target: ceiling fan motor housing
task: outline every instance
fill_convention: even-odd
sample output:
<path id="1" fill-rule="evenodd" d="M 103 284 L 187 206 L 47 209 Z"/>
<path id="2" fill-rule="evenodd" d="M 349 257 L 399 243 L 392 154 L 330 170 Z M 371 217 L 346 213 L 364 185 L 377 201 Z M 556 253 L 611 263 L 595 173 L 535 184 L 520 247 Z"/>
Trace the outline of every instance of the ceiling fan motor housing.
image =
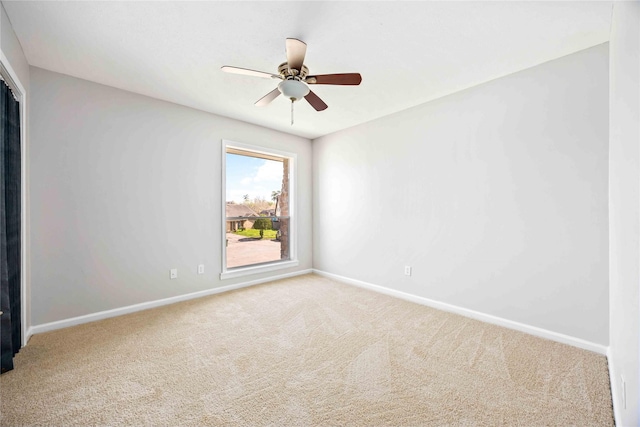
<path id="1" fill-rule="evenodd" d="M 287 78 L 291 76 L 296 76 L 304 80 L 305 77 L 309 74 L 309 70 L 307 66 L 303 65 L 300 67 L 301 69 L 290 68 L 289 63 L 285 62 L 278 66 L 278 72 L 283 78 Z"/>

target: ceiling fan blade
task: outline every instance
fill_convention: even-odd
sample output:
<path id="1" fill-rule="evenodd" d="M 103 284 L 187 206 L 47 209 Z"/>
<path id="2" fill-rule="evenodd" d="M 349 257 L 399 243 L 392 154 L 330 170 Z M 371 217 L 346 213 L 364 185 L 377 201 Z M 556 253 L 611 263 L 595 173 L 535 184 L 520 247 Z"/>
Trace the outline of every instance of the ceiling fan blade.
<path id="1" fill-rule="evenodd" d="M 359 73 L 343 73 L 341 74 L 330 74 L 324 75 L 308 76 L 305 80 L 306 83 L 311 84 L 318 84 L 341 85 L 359 85 L 363 79 Z"/>
<path id="2" fill-rule="evenodd" d="M 278 88 L 276 88 L 260 99 L 255 103 L 255 106 L 262 107 L 267 105 L 270 103 L 281 94 L 281 93 Z"/>
<path id="3" fill-rule="evenodd" d="M 309 92 L 305 97 L 305 98 L 313 108 L 317 111 L 322 111 L 328 108 L 327 104 L 318 97 L 313 91 L 309 91 Z"/>
<path id="4" fill-rule="evenodd" d="M 266 78 L 274 78 L 281 79 L 281 76 L 265 72 L 236 67 L 230 66 L 222 66 L 221 70 L 228 73 L 240 74 L 245 75 Z"/>
<path id="5" fill-rule="evenodd" d="M 299 71 L 301 70 L 305 58 L 307 46 L 305 43 L 297 39 L 291 38 L 286 38 L 286 50 L 287 62 L 290 69 L 295 69 Z"/>

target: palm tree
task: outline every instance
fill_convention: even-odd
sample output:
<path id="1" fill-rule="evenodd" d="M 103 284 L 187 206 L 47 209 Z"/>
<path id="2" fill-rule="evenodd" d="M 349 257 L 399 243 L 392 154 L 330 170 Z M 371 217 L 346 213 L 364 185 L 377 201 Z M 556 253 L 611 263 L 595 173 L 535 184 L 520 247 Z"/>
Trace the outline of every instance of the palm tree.
<path id="1" fill-rule="evenodd" d="M 277 191 L 273 190 L 271 194 L 271 200 L 276 202 L 275 203 L 274 215 L 276 215 L 277 211 L 278 204 L 281 191 Z"/>
<path id="2" fill-rule="evenodd" d="M 244 196 L 243 194 L 243 198 L 245 203 L 249 201 L 249 194 L 245 194 Z"/>

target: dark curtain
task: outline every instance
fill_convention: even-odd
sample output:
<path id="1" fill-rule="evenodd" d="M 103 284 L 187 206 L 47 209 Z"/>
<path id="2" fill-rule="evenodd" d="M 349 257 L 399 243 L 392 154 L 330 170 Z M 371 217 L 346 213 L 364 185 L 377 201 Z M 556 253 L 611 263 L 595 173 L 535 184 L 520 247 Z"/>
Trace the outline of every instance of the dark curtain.
<path id="1" fill-rule="evenodd" d="M 0 373 L 13 369 L 13 357 L 19 351 L 21 344 L 21 328 L 20 263 L 21 229 L 21 163 L 19 103 L 15 100 L 11 91 L 4 81 L 0 81 L 0 206 L 0 309 L 3 313 L 0 317 Z"/>

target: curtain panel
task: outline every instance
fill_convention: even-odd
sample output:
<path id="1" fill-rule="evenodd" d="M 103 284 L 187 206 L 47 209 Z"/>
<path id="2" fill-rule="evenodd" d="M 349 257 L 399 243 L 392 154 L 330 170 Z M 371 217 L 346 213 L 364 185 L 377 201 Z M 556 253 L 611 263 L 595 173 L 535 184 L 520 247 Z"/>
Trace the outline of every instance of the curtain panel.
<path id="1" fill-rule="evenodd" d="M 21 344 L 21 309 L 20 280 L 21 270 L 21 159 L 20 136 L 20 114 L 19 103 L 14 97 L 11 90 L 4 81 L 0 81 L 0 213 L 0 309 L 3 313 L 0 317 L 0 373 L 13 369 L 13 357 L 19 351 Z"/>

